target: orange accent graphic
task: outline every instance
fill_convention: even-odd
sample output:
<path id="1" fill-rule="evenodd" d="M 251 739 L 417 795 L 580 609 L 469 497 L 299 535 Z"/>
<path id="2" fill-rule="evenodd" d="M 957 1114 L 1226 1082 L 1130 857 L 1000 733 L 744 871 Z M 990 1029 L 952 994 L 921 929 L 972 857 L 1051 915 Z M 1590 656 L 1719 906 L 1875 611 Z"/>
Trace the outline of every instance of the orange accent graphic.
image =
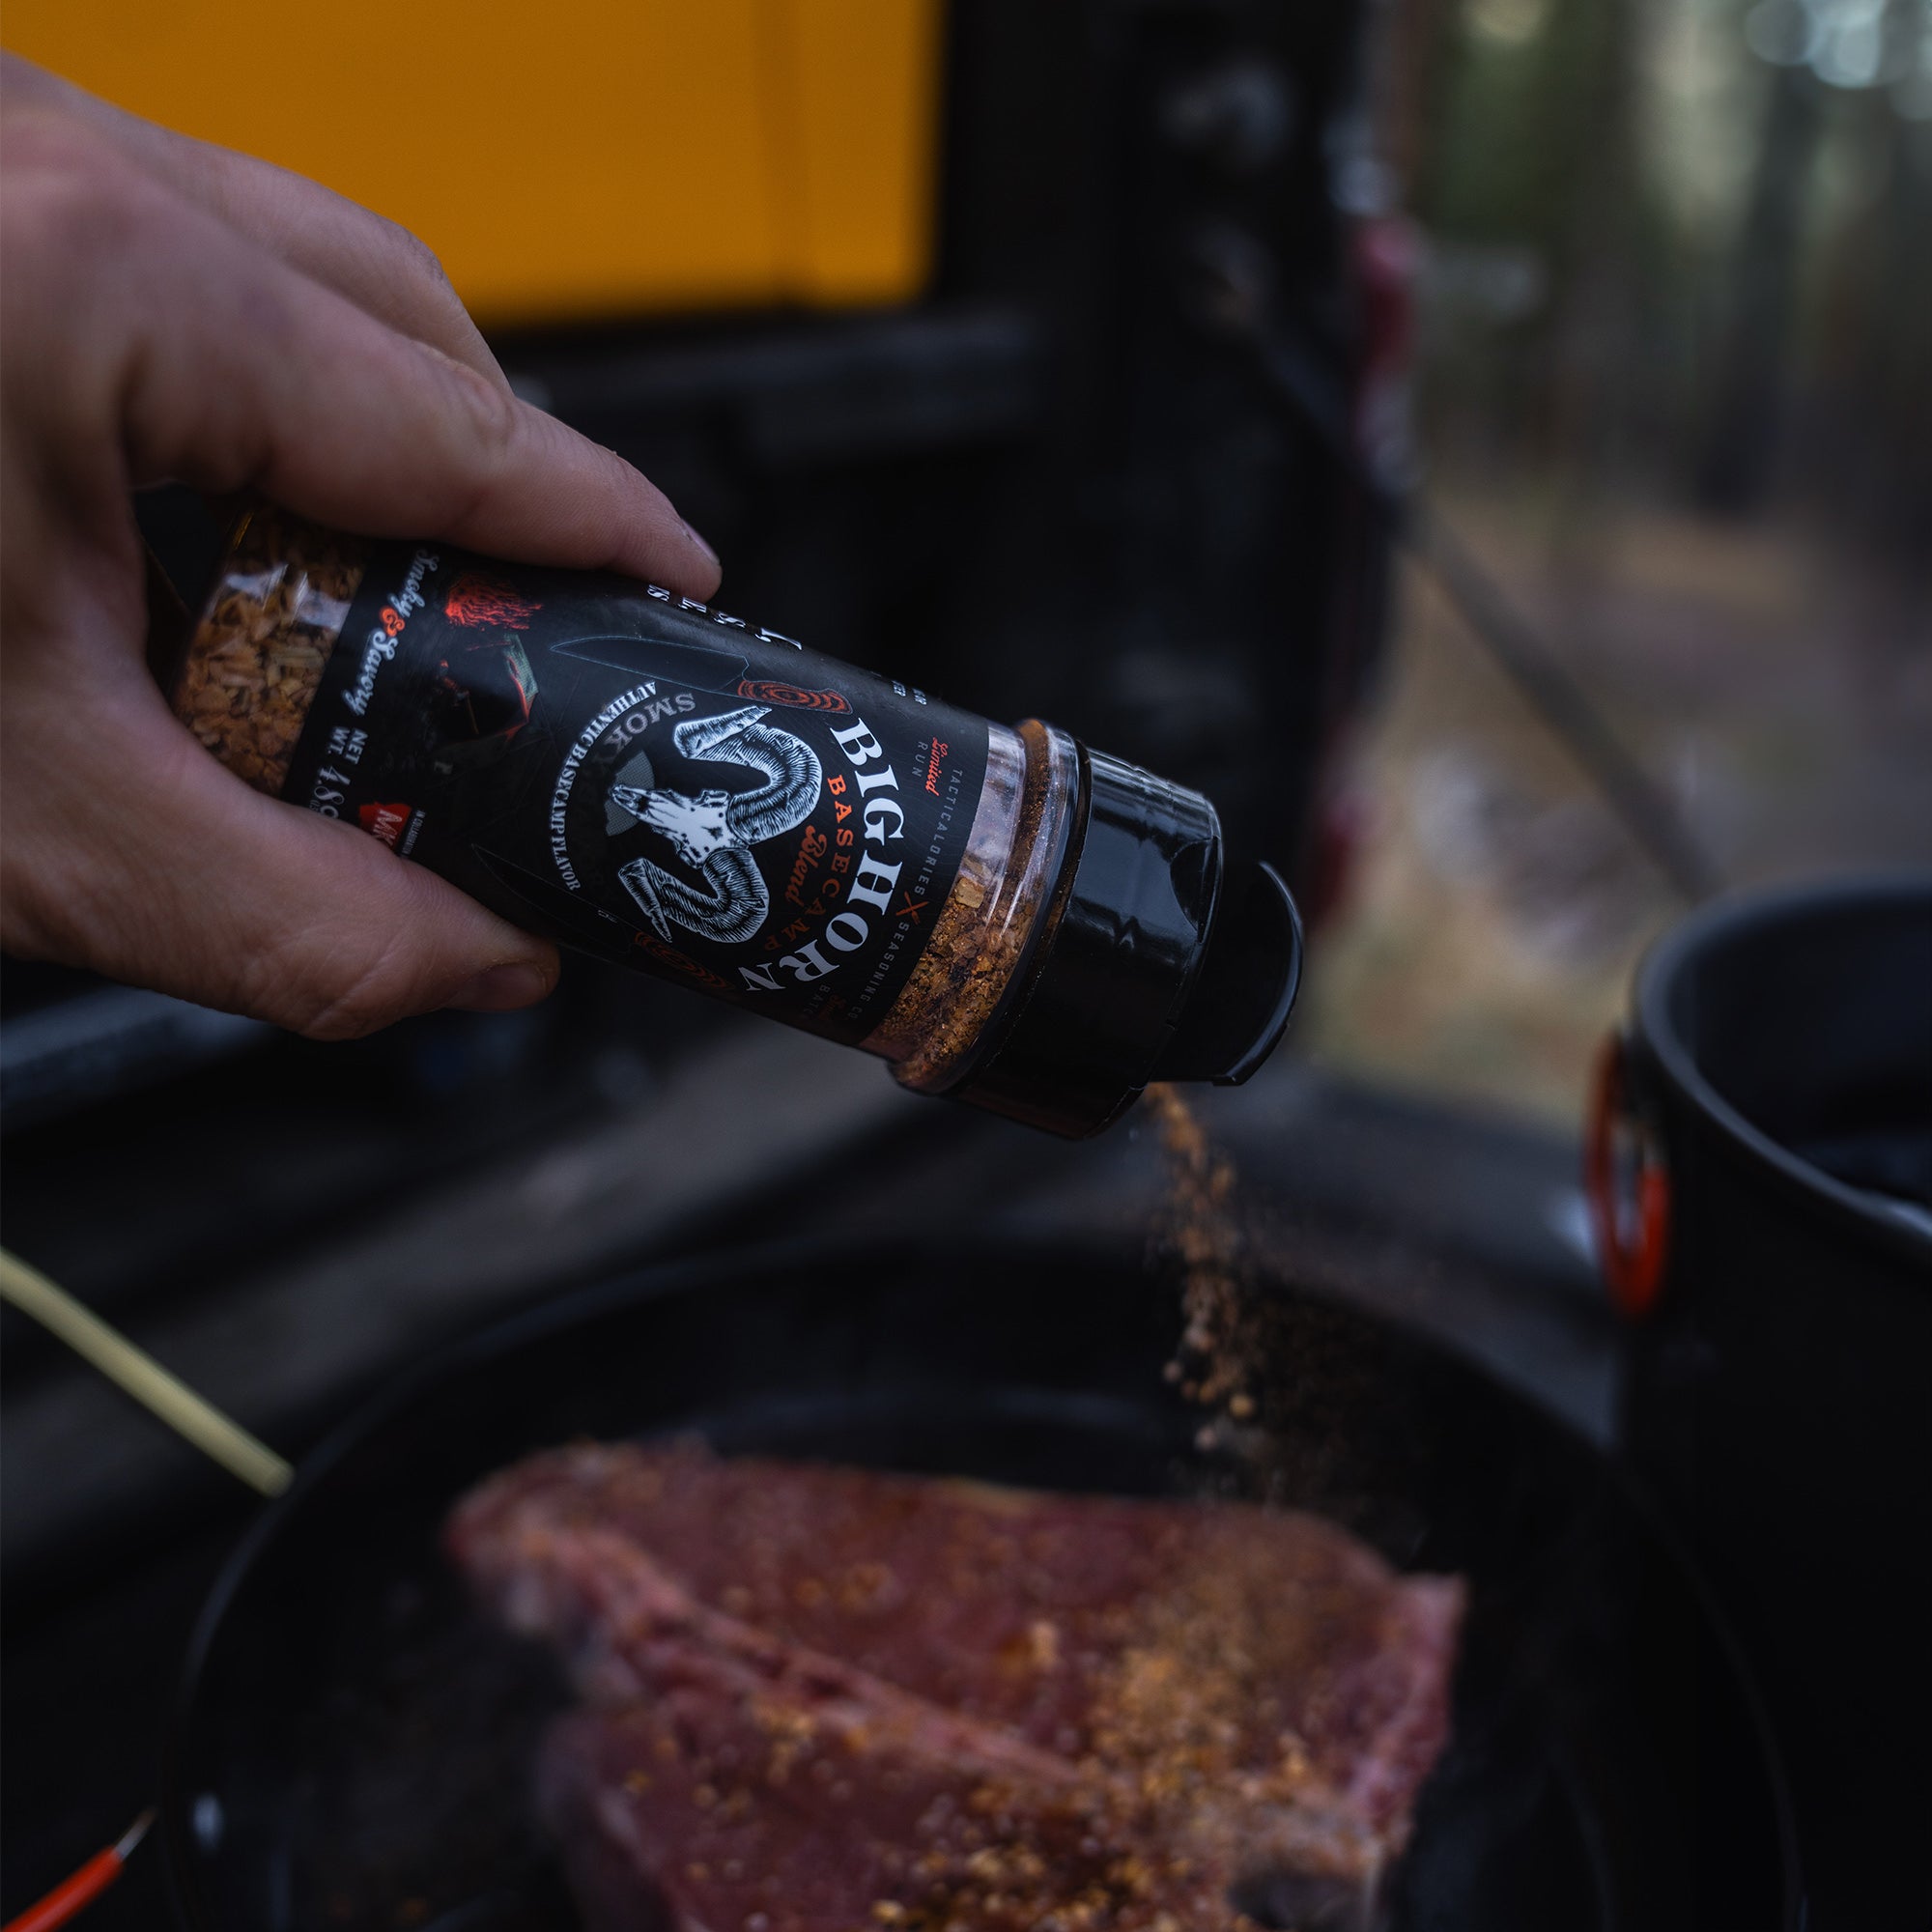
<path id="1" fill-rule="evenodd" d="M 412 813 L 412 807 L 403 803 L 369 803 L 358 808 L 358 818 L 362 829 L 392 849 L 396 846 Z"/>
<path id="2" fill-rule="evenodd" d="M 458 578 L 451 586 L 444 604 L 445 613 L 452 622 L 463 626 L 526 630 L 531 616 L 542 608 L 540 603 L 524 597 L 502 582 L 476 572 L 469 572 Z"/>
<path id="3" fill-rule="evenodd" d="M 851 706 L 844 696 L 831 690 L 810 690 L 776 680 L 745 678 L 738 685 L 736 695 L 751 701 L 832 714 L 849 714 Z"/>
<path id="4" fill-rule="evenodd" d="M 688 955 L 645 932 L 638 931 L 633 934 L 633 944 L 664 966 L 687 976 L 712 991 L 731 991 L 730 984 L 724 978 L 694 960 Z"/>

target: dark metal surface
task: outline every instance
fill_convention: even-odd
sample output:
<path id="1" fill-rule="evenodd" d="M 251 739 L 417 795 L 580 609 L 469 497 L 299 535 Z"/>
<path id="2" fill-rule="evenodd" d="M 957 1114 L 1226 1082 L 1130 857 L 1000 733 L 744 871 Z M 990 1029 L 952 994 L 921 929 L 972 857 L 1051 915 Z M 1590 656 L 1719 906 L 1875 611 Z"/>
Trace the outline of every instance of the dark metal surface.
<path id="1" fill-rule="evenodd" d="M 915 1244 L 772 1249 L 632 1278 L 527 1317 L 420 1375 L 313 1458 L 229 1568 L 198 1637 L 167 1778 L 163 1827 L 185 1923 L 199 1932 L 280 1932 L 376 1921 L 403 1900 L 418 1925 L 568 1929 L 574 1922 L 527 1810 L 527 1755 L 562 1690 L 548 1662 L 474 1620 L 436 1548 L 440 1517 L 465 1486 L 517 1454 L 560 1439 L 698 1429 L 718 1446 L 1124 1492 L 1267 1490 L 1340 1517 L 1406 1567 L 1463 1572 L 1472 1586 L 1450 1751 L 1424 1799 L 1415 1845 L 1389 1883 L 1379 1924 L 1402 1927 L 1786 1928 L 1797 1924 L 1780 1788 L 1726 1648 L 1696 1590 L 1598 1456 L 1537 1410 L 1436 1352 L 1285 1289 L 1275 1295 L 1287 1402 L 1260 1462 L 1203 1459 L 1190 1447 L 1196 1417 L 1160 1380 L 1175 1325 L 1173 1285 L 1108 1251 Z"/>

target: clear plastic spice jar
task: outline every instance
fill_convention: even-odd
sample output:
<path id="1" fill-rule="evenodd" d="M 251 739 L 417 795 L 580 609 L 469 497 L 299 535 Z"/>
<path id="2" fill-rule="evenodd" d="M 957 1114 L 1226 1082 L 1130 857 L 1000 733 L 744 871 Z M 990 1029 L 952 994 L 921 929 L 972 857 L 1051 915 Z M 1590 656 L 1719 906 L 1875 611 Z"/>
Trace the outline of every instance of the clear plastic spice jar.
<path id="1" fill-rule="evenodd" d="M 1094 1132 L 1122 1113 L 1151 1078 L 1243 1080 L 1279 1040 L 1297 984 L 1301 943 L 1292 900 L 1266 866 L 1226 881 L 1218 822 L 1205 798 L 1096 753 L 1037 720 L 1009 729 L 664 589 L 614 577 L 503 564 L 444 547 L 345 538 L 264 508 L 243 515 L 170 684 L 173 707 L 210 751 L 258 789 L 356 826 L 532 930 L 879 1055 L 910 1089 L 951 1095 L 1068 1136 Z"/>

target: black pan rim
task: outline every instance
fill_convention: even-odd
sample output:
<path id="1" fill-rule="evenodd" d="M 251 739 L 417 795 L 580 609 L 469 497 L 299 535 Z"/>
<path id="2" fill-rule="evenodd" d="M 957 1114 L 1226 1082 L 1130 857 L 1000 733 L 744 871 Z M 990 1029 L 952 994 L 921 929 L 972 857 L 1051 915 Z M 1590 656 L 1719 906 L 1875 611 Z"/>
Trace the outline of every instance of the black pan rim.
<path id="1" fill-rule="evenodd" d="M 267 1548 L 279 1538 L 342 1460 L 431 1389 L 527 1343 L 617 1311 L 781 1269 L 804 1271 L 880 1251 L 874 1237 L 830 1235 L 765 1242 L 646 1264 L 571 1289 L 448 1344 L 374 1392 L 303 1457 L 287 1491 L 261 1509 L 224 1563 L 197 1616 L 185 1654 L 168 1723 L 159 1782 L 158 1820 L 167 1895 L 176 1922 L 187 1932 L 223 1932 L 197 1891 L 192 1817 L 184 1763 L 205 1669 L 235 1599 Z M 1729 1626 L 1684 1544 L 1631 1471 L 1534 1397 L 1496 1378 L 1478 1362 L 1426 1334 L 1393 1324 L 1297 1284 L 1282 1283 L 1277 1292 L 1341 1307 L 1415 1351 L 1482 1385 L 1489 1396 L 1574 1443 L 1596 1463 L 1669 1561 L 1717 1645 L 1769 1790 L 1780 1854 L 1778 1932 L 1803 1932 L 1803 1886 L 1788 1780 L 1759 1694 Z M 1020 1241 L 977 1236 L 956 1244 L 955 1255 L 1011 1259 L 1016 1245 L 1031 1259 L 1053 1257 L 1086 1267 L 1147 1268 L 1146 1236 L 1088 1235 L 1033 1236 Z"/>

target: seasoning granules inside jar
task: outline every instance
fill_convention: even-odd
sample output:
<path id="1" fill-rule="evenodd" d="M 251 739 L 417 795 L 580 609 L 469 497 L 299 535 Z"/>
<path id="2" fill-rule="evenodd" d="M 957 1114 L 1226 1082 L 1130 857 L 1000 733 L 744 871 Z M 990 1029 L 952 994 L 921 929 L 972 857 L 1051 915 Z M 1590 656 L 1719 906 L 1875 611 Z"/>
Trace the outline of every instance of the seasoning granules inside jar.
<path id="1" fill-rule="evenodd" d="M 1219 826 L 1206 799 L 1086 748 L 1049 724 L 997 724 L 657 587 L 613 577 L 502 564 L 445 547 L 347 538 L 263 508 L 242 518 L 171 690 L 176 711 L 209 749 L 256 788 L 356 826 L 530 929 L 882 1056 L 900 1081 L 1074 1136 L 1099 1130 L 1153 1078 L 1240 1080 L 1261 1064 L 1284 1029 L 1299 971 L 1299 933 L 1291 900 L 1265 866 L 1225 885 Z"/>
<path id="2" fill-rule="evenodd" d="M 270 795 L 279 795 L 304 722 L 362 576 L 356 545 L 264 509 L 242 520 L 229 550 L 221 577 L 183 665 L 173 700 L 176 712 L 208 749 L 249 783 Z"/>
<path id="3" fill-rule="evenodd" d="M 892 1061 L 898 1080 L 920 1092 L 945 1092 L 977 1051 L 1041 923 L 1040 913 L 1052 887 L 1077 792 L 1078 750 L 1067 735 L 1031 720 L 1014 731 L 989 724 L 986 779 L 956 879 L 906 985 L 867 1047 Z"/>

